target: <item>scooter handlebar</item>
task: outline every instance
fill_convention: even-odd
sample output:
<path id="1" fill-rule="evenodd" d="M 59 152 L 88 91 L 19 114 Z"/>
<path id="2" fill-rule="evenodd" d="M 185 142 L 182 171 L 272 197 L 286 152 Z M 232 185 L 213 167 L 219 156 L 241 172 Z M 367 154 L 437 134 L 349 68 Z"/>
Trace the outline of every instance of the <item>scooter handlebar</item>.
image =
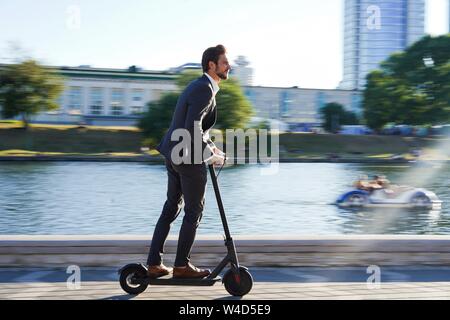
<path id="1" fill-rule="evenodd" d="M 219 165 L 215 165 L 214 163 L 209 163 L 208 166 L 212 169 L 211 174 L 214 172 L 215 177 L 217 178 L 219 175 L 226 162 L 228 159 L 228 157 L 226 157 L 226 154 L 222 152 L 221 155 L 222 157 L 223 155 L 223 162 L 221 166 L 220 164 L 220 167 L 219 171 L 217 174 L 214 168 L 215 166 L 219 166 Z"/>

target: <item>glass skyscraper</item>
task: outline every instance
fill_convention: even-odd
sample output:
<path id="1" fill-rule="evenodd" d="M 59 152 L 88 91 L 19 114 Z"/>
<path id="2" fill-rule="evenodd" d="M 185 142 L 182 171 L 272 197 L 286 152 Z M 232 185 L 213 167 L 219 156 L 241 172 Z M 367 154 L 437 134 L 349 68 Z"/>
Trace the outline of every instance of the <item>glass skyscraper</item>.
<path id="1" fill-rule="evenodd" d="M 343 79 L 338 88 L 343 89 L 363 89 L 365 85 L 365 77 L 371 71 L 378 68 L 380 62 L 384 60 L 395 51 L 401 51 L 424 36 L 424 22 L 425 0 L 345 0 L 344 17 L 344 66 Z"/>

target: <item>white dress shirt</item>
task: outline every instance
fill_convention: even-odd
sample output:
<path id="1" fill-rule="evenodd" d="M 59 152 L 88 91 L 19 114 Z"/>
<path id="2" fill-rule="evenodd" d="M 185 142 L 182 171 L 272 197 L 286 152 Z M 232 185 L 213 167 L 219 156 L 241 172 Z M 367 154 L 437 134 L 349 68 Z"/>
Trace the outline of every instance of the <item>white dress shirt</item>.
<path id="1" fill-rule="evenodd" d="M 214 94 L 215 96 L 219 90 L 220 89 L 218 84 L 208 73 L 204 73 L 209 79 L 212 85 Z"/>
<path id="2" fill-rule="evenodd" d="M 209 131 L 209 129 L 206 133 L 205 131 L 203 138 L 205 142 L 208 141 L 209 141 L 208 145 L 212 154 L 213 155 L 203 161 L 208 162 L 214 158 L 217 157 L 212 150 L 213 147 L 215 147 L 215 144 L 210 140 Z M 216 95 L 219 90 L 220 89 L 218 84 L 208 73 L 204 73 L 208 78 L 210 81 L 212 85 L 214 96 Z"/>

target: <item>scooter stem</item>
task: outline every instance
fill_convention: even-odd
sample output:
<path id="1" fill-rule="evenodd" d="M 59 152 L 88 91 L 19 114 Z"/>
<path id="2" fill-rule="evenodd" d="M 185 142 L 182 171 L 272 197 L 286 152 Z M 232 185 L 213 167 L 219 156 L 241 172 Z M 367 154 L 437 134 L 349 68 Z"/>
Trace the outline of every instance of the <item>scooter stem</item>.
<path id="1" fill-rule="evenodd" d="M 223 205 L 217 181 L 217 177 L 216 174 L 213 164 L 209 164 L 209 169 L 212 182 L 217 202 L 222 222 L 225 234 L 226 240 L 231 240 L 231 237 Z"/>

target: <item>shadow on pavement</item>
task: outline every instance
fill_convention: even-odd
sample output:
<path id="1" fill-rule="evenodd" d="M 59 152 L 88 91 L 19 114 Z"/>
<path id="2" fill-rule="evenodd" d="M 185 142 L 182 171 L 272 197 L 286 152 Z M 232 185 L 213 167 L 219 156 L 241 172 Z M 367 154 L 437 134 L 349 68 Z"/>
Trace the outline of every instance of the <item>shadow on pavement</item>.
<path id="1" fill-rule="evenodd" d="M 329 267 L 305 267 L 271 268 L 256 267 L 249 269 L 255 282 L 271 282 L 278 283 L 282 282 L 299 283 L 349 282 L 367 282 L 368 278 L 373 274 L 367 271 L 367 267 L 347 267 L 343 268 Z M 387 267 L 379 266 L 381 282 L 450 282 L 450 267 Z M 9 268 L 0 268 L 0 283 L 24 283 L 41 282 L 50 283 L 67 282 L 72 273 L 66 273 L 66 269 L 47 269 L 41 268 L 31 269 Z M 83 282 L 111 282 L 119 284 L 119 277 L 116 269 L 96 268 L 81 268 L 80 280 Z"/>
<path id="2" fill-rule="evenodd" d="M 242 297 L 232 296 L 223 296 L 225 297 L 220 297 L 213 300 L 233 300 L 237 301 L 242 300 Z"/>
<path id="3" fill-rule="evenodd" d="M 112 296 L 100 299 L 101 300 L 130 300 L 136 297 L 133 295 L 127 294 L 123 294 L 125 295 L 120 295 Z"/>

